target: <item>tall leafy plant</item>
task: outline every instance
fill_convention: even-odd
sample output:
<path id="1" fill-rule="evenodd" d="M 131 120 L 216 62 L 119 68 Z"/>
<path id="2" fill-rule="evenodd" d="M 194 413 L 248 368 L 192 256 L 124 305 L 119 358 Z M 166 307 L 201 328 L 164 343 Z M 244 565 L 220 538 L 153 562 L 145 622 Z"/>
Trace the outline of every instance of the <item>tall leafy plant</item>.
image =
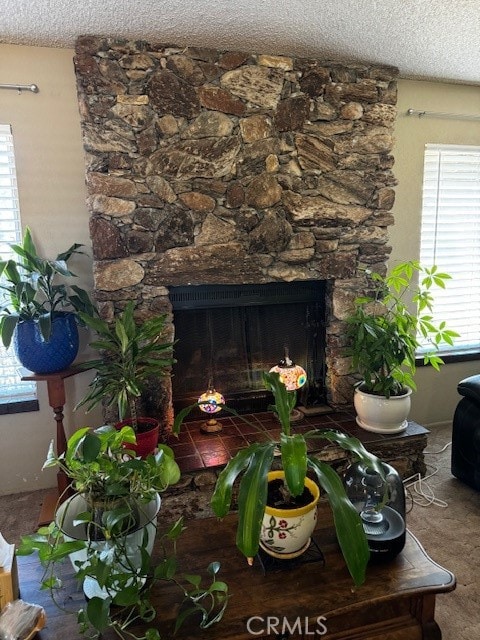
<path id="1" fill-rule="evenodd" d="M 85 405 L 88 412 L 104 400 L 108 406 L 116 405 L 120 422 L 129 417 L 135 430 L 137 423 L 137 403 L 146 387 L 148 382 L 153 376 L 162 377 L 168 373 L 174 361 L 172 354 L 173 342 L 164 341 L 166 314 L 150 318 L 137 325 L 134 316 L 135 303 L 131 300 L 111 324 L 101 318 L 82 313 L 79 314 L 83 322 L 97 334 L 97 339 L 89 344 L 101 353 L 102 357 L 85 362 L 82 366 L 96 369 L 97 373 L 90 384 L 86 394 L 76 408 Z"/>
<path id="2" fill-rule="evenodd" d="M 267 476 L 272 467 L 277 449 L 281 451 L 281 464 L 285 473 L 285 492 L 293 497 L 301 495 L 304 490 L 304 483 L 308 468 L 312 471 L 324 491 L 332 509 L 337 537 L 348 568 L 356 585 L 364 583 L 369 551 L 364 531 L 359 515 L 347 496 L 341 478 L 331 466 L 312 455 L 307 455 L 307 441 L 313 439 L 336 443 L 366 465 L 383 475 L 383 470 L 379 460 L 365 449 L 359 440 L 339 431 L 327 429 L 314 429 L 305 433 L 292 433 L 290 414 L 296 403 L 296 393 L 287 391 L 277 372 L 263 374 L 264 386 L 273 393 L 274 404 L 269 408 L 277 414 L 281 427 L 280 440 L 252 444 L 238 452 L 219 474 L 211 502 L 214 513 L 219 517 L 224 517 L 232 507 L 233 485 L 239 479 L 238 498 L 238 522 L 236 538 L 237 547 L 250 560 L 258 551 L 263 516 L 267 501 L 268 483 Z M 174 432 L 178 434 L 183 421 L 196 404 L 182 410 L 175 418 Z M 237 415 L 234 411 L 224 406 L 224 410 Z M 237 416 L 247 422 L 246 418 Z"/>
<path id="3" fill-rule="evenodd" d="M 368 294 L 355 299 L 353 313 L 346 319 L 349 346 L 346 352 L 352 358 L 352 371 L 358 372 L 363 380 L 361 388 L 365 392 L 384 396 L 399 395 L 405 392 L 405 387 L 416 388 L 414 377 L 416 370 L 416 351 L 425 342 L 430 346 L 423 356 L 423 362 L 438 370 L 444 361 L 436 354 L 441 343 L 453 344 L 453 339 L 459 334 L 447 328 L 445 321 L 435 323 L 433 317 L 433 287 L 445 288 L 450 276 L 434 266 L 430 268 L 424 267 L 417 261 L 409 261 L 396 265 L 386 277 L 370 271 L 365 272 L 372 288 Z"/>

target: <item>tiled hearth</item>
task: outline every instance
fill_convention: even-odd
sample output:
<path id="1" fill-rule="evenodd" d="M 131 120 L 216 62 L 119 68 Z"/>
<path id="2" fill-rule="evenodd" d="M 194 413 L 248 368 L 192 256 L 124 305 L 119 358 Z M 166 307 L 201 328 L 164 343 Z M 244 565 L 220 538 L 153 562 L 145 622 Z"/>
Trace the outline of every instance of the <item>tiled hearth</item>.
<path id="1" fill-rule="evenodd" d="M 223 426 L 222 432 L 212 434 L 203 434 L 200 429 L 202 420 L 187 422 L 182 425 L 179 437 L 170 436 L 168 443 L 173 449 L 178 463 L 183 473 L 189 473 L 223 467 L 239 450 L 251 443 L 275 439 L 279 439 L 280 430 L 279 423 L 272 413 L 266 412 L 245 416 L 249 423 L 238 417 L 226 417 L 217 419 Z M 341 430 L 360 439 L 369 450 L 395 466 L 404 477 L 417 473 L 425 473 L 423 450 L 427 443 L 428 430 L 413 422 L 409 422 L 408 428 L 404 432 L 394 435 L 386 435 L 368 432 L 358 426 L 353 413 L 343 411 L 311 417 L 306 417 L 292 426 L 293 432 L 305 432 L 315 428 L 328 428 Z M 308 444 L 310 454 L 322 450 L 321 458 L 333 463 L 340 462 L 346 458 L 342 450 L 326 441 L 311 440 Z"/>

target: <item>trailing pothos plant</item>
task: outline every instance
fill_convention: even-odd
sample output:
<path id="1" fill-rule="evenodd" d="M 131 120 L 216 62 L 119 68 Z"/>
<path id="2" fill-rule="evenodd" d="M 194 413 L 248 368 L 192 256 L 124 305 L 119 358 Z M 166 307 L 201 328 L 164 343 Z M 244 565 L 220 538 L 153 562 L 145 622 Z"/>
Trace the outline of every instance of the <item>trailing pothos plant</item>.
<path id="1" fill-rule="evenodd" d="M 285 491 L 295 497 L 303 493 L 306 474 L 309 469 L 313 472 L 319 484 L 324 491 L 332 509 L 334 524 L 339 544 L 349 571 L 356 585 L 363 584 L 369 557 L 369 549 L 360 516 L 348 498 L 341 478 L 331 466 L 312 455 L 307 455 L 307 440 L 313 439 L 336 443 L 368 467 L 384 475 L 379 459 L 367 451 L 359 440 L 339 431 L 328 429 L 313 429 L 305 433 L 293 433 L 291 426 L 290 414 L 296 403 L 296 392 L 288 392 L 278 373 L 263 373 L 264 386 L 273 393 L 274 404 L 269 408 L 277 414 L 281 427 L 280 440 L 254 443 L 239 451 L 219 474 L 211 502 L 212 509 L 218 517 L 224 517 L 231 508 L 234 482 L 240 477 L 238 493 L 238 522 L 236 538 L 237 547 L 250 560 L 258 552 L 262 521 L 267 501 L 268 480 L 267 476 L 272 467 L 277 449 L 281 452 L 281 464 L 285 474 Z M 178 434 L 181 424 L 198 403 L 182 410 L 175 418 L 174 433 Z M 237 415 L 235 411 L 223 406 L 225 410 Z M 248 422 L 243 416 L 238 417 Z"/>
<path id="2" fill-rule="evenodd" d="M 45 467 L 60 467 L 70 479 L 74 489 L 85 497 L 86 511 L 74 515 L 74 525 L 84 527 L 85 534 L 74 539 L 64 532 L 68 508 L 49 525 L 41 528 L 36 534 L 23 537 L 17 552 L 21 556 L 37 551 L 44 570 L 41 588 L 49 590 L 53 600 L 60 608 L 65 609 L 61 588 L 62 561 L 71 555 L 80 582 L 94 581 L 97 591 L 76 612 L 81 632 L 91 637 L 99 637 L 108 628 L 113 629 L 119 638 L 161 639 L 159 631 L 153 627 L 144 629 L 156 616 L 152 590 L 158 582 L 172 582 L 179 588 L 179 610 L 176 622 L 176 631 L 187 617 L 195 615 L 201 628 L 207 628 L 221 619 L 228 600 L 228 586 L 218 578 L 219 562 L 211 562 L 207 569 L 210 581 L 204 587 L 201 575 L 180 574 L 177 564 L 176 542 L 185 528 L 182 518 L 157 537 L 155 559 L 151 556 L 147 530 L 133 542 L 129 537 L 139 511 L 160 492 L 179 480 L 180 472 L 171 448 L 160 444 L 157 454 L 138 459 L 127 446 L 135 443 L 135 435 L 131 427 L 123 427 L 120 431 L 106 425 L 94 431 L 88 428 L 79 429 L 68 440 L 66 452 L 59 455 L 50 447 Z M 136 625 L 143 625 L 140 636 L 135 635 Z M 103 505 L 99 517 L 96 510 L 101 501 Z"/>
<path id="3" fill-rule="evenodd" d="M 447 328 L 445 321 L 434 322 L 432 287 L 445 288 L 450 275 L 439 270 L 437 266 L 424 267 L 417 261 L 409 261 L 398 264 L 386 276 L 366 270 L 370 289 L 368 294 L 355 299 L 353 312 L 346 319 L 349 345 L 345 353 L 352 358 L 352 371 L 362 376 L 361 390 L 367 393 L 388 397 L 405 393 L 407 386 L 415 390 L 416 353 L 421 346 L 423 361 L 438 370 L 444 361 L 436 354 L 441 343 L 453 344 L 453 340 L 459 334 Z M 416 277 L 420 281 L 415 284 Z"/>
<path id="4" fill-rule="evenodd" d="M 49 591 L 53 602 L 61 609 L 69 613 L 76 614 L 80 632 L 90 638 L 99 638 L 108 629 L 112 629 L 121 640 L 161 640 L 162 636 L 156 626 L 148 627 L 148 623 L 155 621 L 156 613 L 152 591 L 163 583 L 172 583 L 179 589 L 179 606 L 174 628 L 175 634 L 187 618 L 195 616 L 201 629 L 206 629 L 222 619 L 229 597 L 227 584 L 218 578 L 220 563 L 211 561 L 206 570 L 207 576 L 180 573 L 178 569 L 176 543 L 185 528 L 183 518 L 181 518 L 161 534 L 157 534 L 156 548 L 161 549 L 162 555 L 154 560 L 142 548 L 142 562 L 140 568 L 129 565 L 128 550 L 117 538 L 101 551 L 92 549 L 87 560 L 76 574 L 78 579 L 94 578 L 109 595 L 105 597 L 94 596 L 88 599 L 82 607 L 70 611 L 62 593 L 61 564 L 69 555 L 84 548 L 83 541 L 66 541 L 62 532 L 54 522 L 40 529 L 37 534 L 24 537 L 17 551 L 17 555 L 27 555 L 37 550 L 41 564 L 45 569 L 41 584 L 41 588 Z M 143 629 L 140 633 L 134 628 L 140 624 Z"/>
<path id="5" fill-rule="evenodd" d="M 128 447 L 135 444 L 136 437 L 132 427 L 128 426 L 117 429 L 110 425 L 105 425 L 94 430 L 88 427 L 79 428 L 68 440 L 65 452 L 60 454 L 56 453 L 53 440 L 50 444 L 43 469 L 57 467 L 63 471 L 69 480 L 73 489 L 84 496 L 87 503 L 92 505 L 103 500 L 107 503 L 121 498 L 127 501 L 137 500 L 144 503 L 152 499 L 156 494 L 164 491 L 180 479 L 180 471 L 171 448 L 164 444 L 159 444 L 156 453 L 140 460 Z"/>

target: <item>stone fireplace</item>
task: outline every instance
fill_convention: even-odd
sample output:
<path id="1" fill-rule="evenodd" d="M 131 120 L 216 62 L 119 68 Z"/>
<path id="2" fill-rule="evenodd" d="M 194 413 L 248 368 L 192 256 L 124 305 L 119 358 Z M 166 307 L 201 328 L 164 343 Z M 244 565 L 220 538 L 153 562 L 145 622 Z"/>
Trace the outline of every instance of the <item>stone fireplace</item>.
<path id="1" fill-rule="evenodd" d="M 272 283 L 324 282 L 325 335 L 324 342 L 325 397 L 334 407 L 351 403 L 352 385 L 348 359 L 343 356 L 345 313 L 363 287 L 362 266 L 384 271 L 389 252 L 387 227 L 393 222 L 394 185 L 392 147 L 396 107 L 396 69 L 391 67 L 216 50 L 85 36 L 77 40 L 75 65 L 86 162 L 86 178 L 94 261 L 95 294 L 103 316 L 110 318 L 131 299 L 136 299 L 138 319 L 165 312 L 171 317 L 169 336 L 175 336 L 170 287 L 261 285 Z M 151 400 L 156 413 L 171 416 L 171 387 L 168 380 Z"/>

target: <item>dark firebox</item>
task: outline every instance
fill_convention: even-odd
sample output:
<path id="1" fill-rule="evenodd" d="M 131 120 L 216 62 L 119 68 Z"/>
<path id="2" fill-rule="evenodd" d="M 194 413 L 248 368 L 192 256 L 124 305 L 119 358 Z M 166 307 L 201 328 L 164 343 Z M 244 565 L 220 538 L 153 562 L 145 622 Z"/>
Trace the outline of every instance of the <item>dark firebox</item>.
<path id="1" fill-rule="evenodd" d="M 170 288 L 170 297 L 174 312 L 175 337 L 178 342 L 175 349 L 176 362 L 172 380 L 174 405 L 176 409 L 191 403 L 212 384 L 225 396 L 228 404 L 241 412 L 252 412 L 266 410 L 271 398 L 262 385 L 262 372 L 267 371 L 281 359 L 286 347 L 291 358 L 307 370 L 308 384 L 298 393 L 302 404 L 313 405 L 325 402 L 325 283 L 319 280 L 287 283 L 272 283 L 260 285 L 186 286 Z"/>

